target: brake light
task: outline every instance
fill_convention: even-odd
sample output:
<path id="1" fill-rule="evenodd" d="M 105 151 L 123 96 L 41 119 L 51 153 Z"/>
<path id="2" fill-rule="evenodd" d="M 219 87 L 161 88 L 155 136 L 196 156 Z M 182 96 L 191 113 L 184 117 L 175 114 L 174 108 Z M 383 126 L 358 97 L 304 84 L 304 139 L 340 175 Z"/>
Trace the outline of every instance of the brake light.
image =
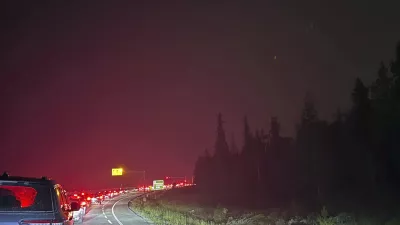
<path id="1" fill-rule="evenodd" d="M 86 204 L 86 202 L 81 202 L 81 206 L 85 206 Z"/>
<path id="2" fill-rule="evenodd" d="M 89 198 L 88 196 L 87 200 L 91 200 L 90 196 Z"/>
<path id="3" fill-rule="evenodd" d="M 63 222 L 59 220 L 25 220 L 20 224 L 25 225 L 63 225 Z"/>

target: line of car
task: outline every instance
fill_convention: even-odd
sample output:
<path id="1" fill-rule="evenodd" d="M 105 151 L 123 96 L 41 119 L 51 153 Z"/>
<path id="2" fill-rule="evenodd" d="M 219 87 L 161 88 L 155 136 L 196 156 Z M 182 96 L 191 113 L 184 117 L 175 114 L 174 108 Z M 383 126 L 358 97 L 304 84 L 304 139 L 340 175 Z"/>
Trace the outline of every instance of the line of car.
<path id="1" fill-rule="evenodd" d="M 84 217 L 88 212 L 90 209 L 91 205 L 96 204 L 100 205 L 104 202 L 103 201 L 128 192 L 128 190 L 124 189 L 126 190 L 111 190 L 92 193 L 84 191 L 76 192 L 71 192 L 67 193 L 67 195 L 71 204 L 75 204 L 79 205 L 79 209 L 73 212 L 73 219 L 78 224 L 83 222 L 84 218 Z"/>
<path id="2" fill-rule="evenodd" d="M 102 204 L 102 201 L 127 192 L 127 190 L 112 190 L 95 193 L 88 193 L 84 192 L 74 193 L 67 192 L 61 185 L 52 180 L 45 177 L 38 178 L 10 176 L 5 172 L 0 178 L 0 225 L 71 225 L 83 222 L 85 214 L 89 211 L 92 204 Z"/>

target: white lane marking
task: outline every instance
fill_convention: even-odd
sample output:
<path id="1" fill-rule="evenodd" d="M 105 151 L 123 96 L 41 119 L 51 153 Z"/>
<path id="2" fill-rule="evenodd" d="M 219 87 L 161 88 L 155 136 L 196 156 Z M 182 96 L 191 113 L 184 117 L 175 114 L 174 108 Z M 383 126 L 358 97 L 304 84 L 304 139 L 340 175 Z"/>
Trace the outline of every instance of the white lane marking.
<path id="1" fill-rule="evenodd" d="M 117 203 L 122 200 L 126 198 L 122 198 L 120 199 L 113 204 L 112 209 L 112 213 L 115 219 L 119 225 L 123 225 L 121 222 L 116 216 L 114 212 L 114 208 Z"/>
<path id="2" fill-rule="evenodd" d="M 105 215 L 104 215 L 106 219 L 109 218 Z"/>
<path id="3" fill-rule="evenodd" d="M 107 221 L 111 224 L 113 223 L 109 220 Z"/>

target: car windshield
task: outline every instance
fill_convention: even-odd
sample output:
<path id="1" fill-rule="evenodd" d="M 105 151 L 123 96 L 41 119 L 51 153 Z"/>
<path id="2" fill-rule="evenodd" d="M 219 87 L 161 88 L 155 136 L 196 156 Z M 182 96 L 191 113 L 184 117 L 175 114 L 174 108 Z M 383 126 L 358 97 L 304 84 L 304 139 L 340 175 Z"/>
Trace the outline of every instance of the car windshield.
<path id="1" fill-rule="evenodd" d="M 9 182 L 5 183 L 0 183 L 0 212 L 3 211 L 52 211 L 51 190 L 48 186 L 36 184 L 18 184 L 16 183 Z"/>

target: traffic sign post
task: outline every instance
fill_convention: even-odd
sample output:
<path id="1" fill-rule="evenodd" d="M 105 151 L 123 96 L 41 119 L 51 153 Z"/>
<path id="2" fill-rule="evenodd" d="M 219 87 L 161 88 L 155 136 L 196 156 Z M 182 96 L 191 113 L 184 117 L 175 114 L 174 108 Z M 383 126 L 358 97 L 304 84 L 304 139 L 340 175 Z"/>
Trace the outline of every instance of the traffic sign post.
<path id="1" fill-rule="evenodd" d="M 122 176 L 123 174 L 123 169 L 121 168 L 113 168 L 112 171 L 112 176 Z"/>
<path id="2" fill-rule="evenodd" d="M 164 187 L 164 180 L 154 180 L 153 183 L 153 190 L 162 190 Z"/>

